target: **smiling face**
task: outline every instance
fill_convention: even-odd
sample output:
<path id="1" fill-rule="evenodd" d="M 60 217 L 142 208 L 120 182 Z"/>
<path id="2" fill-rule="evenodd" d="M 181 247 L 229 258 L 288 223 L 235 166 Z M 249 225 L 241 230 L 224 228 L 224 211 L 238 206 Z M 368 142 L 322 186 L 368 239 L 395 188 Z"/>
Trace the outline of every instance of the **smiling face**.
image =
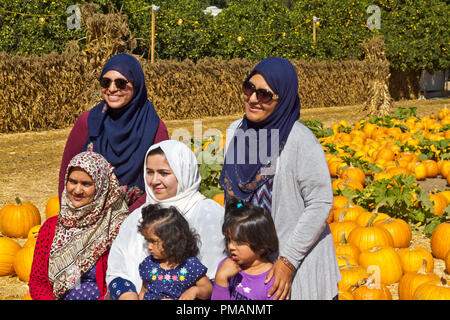
<path id="1" fill-rule="evenodd" d="M 117 109 L 121 108 L 125 106 L 132 100 L 134 92 L 133 85 L 131 82 L 128 82 L 124 90 L 119 90 L 116 86 L 114 81 L 111 82 L 108 88 L 101 88 L 101 93 L 103 98 L 111 109 Z M 119 79 L 123 79 L 127 80 L 122 74 L 115 70 L 111 70 L 107 72 L 101 77 L 108 78 L 112 80 Z"/>
<path id="2" fill-rule="evenodd" d="M 160 154 L 155 154 L 147 156 L 146 165 L 146 172 L 145 177 L 146 183 L 152 191 L 156 199 L 161 200 L 167 199 L 173 197 L 177 194 L 178 181 L 169 164 L 165 156 Z"/>
<path id="3" fill-rule="evenodd" d="M 79 208 L 85 205 L 90 203 L 94 200 L 95 192 L 95 185 L 93 180 L 82 168 L 74 167 L 71 171 L 67 180 L 66 185 L 66 194 L 68 198 L 72 204 L 75 208 Z"/>
<path id="4" fill-rule="evenodd" d="M 272 100 L 267 103 L 263 103 L 259 102 L 256 96 L 256 92 L 253 92 L 250 96 L 244 95 L 244 102 L 245 112 L 247 119 L 253 122 L 257 123 L 267 119 L 270 115 L 274 111 L 277 104 L 277 100 Z M 261 74 L 255 73 L 249 80 L 254 86 L 256 90 L 259 89 L 264 89 L 269 91 L 275 94 Z"/>

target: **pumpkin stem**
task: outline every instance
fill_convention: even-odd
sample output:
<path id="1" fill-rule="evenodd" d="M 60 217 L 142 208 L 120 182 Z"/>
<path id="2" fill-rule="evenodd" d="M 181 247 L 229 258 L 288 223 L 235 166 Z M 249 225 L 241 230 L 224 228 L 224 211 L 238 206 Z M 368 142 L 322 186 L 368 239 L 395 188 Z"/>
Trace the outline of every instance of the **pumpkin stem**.
<path id="1" fill-rule="evenodd" d="M 346 237 L 346 235 L 344 231 L 341 235 L 340 239 L 340 243 L 341 245 L 345 245 L 348 244 Z"/>
<path id="2" fill-rule="evenodd" d="M 428 263 L 427 259 L 423 258 L 423 262 L 422 265 L 419 270 L 418 273 L 422 274 L 426 274 L 427 264 Z"/>
<path id="3" fill-rule="evenodd" d="M 344 221 L 345 215 L 349 212 L 346 210 L 342 210 L 342 211 L 339 216 L 338 222 L 344 222 L 345 220 Z"/>
<path id="4" fill-rule="evenodd" d="M 368 221 L 366 225 L 366 227 L 370 227 L 372 226 L 374 221 L 378 215 L 377 211 L 376 213 L 375 211 L 374 213 Z"/>
<path id="5" fill-rule="evenodd" d="M 22 202 L 19 197 L 16 197 L 15 200 L 17 205 L 21 206 L 22 204 Z"/>

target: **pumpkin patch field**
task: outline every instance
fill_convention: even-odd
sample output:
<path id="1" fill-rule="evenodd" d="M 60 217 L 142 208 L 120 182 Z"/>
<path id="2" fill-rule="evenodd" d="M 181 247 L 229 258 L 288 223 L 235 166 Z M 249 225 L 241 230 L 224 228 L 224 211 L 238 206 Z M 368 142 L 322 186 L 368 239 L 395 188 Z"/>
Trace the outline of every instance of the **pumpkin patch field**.
<path id="1" fill-rule="evenodd" d="M 313 131 L 324 148 L 334 195 L 334 203 L 327 222 L 335 242 L 336 258 L 340 267 L 342 279 L 339 285 L 339 298 L 343 300 L 433 300 L 437 299 L 450 300 L 450 191 L 450 99 L 394 102 L 395 109 L 388 116 L 381 118 L 366 118 L 361 106 L 306 109 L 301 111 L 301 121 Z M 59 167 L 63 150 L 70 128 L 57 130 L 0 135 L 0 300 L 12 300 L 29 299 L 27 285 L 34 247 L 40 226 L 48 218 L 57 214 L 59 205 L 57 197 Z M 203 181 L 200 191 L 221 203 L 223 198 L 216 182 L 222 165 L 199 165 Z M 231 122 L 242 115 L 202 119 L 203 132 L 213 127 L 224 133 Z M 192 132 L 193 120 L 165 121 L 170 135 L 179 127 Z M 194 152 L 205 150 L 214 143 L 205 138 L 200 149 L 193 146 Z"/>

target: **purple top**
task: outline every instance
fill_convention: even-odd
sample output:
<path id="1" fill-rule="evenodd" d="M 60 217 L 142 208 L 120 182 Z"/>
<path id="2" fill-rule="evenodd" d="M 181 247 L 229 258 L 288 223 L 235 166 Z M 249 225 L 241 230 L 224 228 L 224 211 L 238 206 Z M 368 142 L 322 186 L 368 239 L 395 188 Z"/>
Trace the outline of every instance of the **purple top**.
<path id="1" fill-rule="evenodd" d="M 274 278 L 273 278 L 265 285 L 264 282 L 270 269 L 263 273 L 256 275 L 247 274 L 245 271 L 241 271 L 234 276 L 228 279 L 229 287 L 224 287 L 215 283 L 214 284 L 211 300 L 273 300 L 273 295 L 269 298 L 267 296 L 272 286 Z M 218 268 L 219 268 L 225 259 L 220 262 Z"/>
<path id="2" fill-rule="evenodd" d="M 75 287 L 66 293 L 62 299 L 65 300 L 98 300 L 101 296 L 100 291 L 96 281 L 96 274 L 95 276 L 96 268 L 95 264 L 92 269 L 84 274 L 80 279 L 80 283 Z"/>

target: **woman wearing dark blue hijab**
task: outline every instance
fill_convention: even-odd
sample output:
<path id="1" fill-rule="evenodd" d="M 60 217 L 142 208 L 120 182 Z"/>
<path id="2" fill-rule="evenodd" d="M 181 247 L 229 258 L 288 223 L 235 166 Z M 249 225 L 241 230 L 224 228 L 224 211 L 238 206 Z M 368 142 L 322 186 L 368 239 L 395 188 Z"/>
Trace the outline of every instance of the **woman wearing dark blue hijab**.
<path id="1" fill-rule="evenodd" d="M 245 79 L 243 86 L 245 114 L 243 118 L 232 123 L 227 131 L 227 144 L 224 163 L 219 182 L 224 191 L 226 197 L 233 196 L 258 206 L 265 207 L 272 213 L 280 245 L 278 255 L 272 258 L 275 262 L 267 278 L 266 283 L 274 276 L 274 282 L 269 295 L 274 294 L 274 299 L 334 299 L 337 295 L 337 284 L 340 279 L 340 274 L 335 255 L 333 239 L 327 221 L 333 201 L 331 182 L 323 148 L 309 129 L 298 121 L 300 114 L 300 102 L 298 94 L 298 77 L 295 68 L 288 60 L 277 57 L 270 57 L 259 62 Z"/>
<path id="2" fill-rule="evenodd" d="M 105 64 L 99 78 L 103 100 L 90 110 L 80 115 L 75 124 L 67 140 L 60 169 L 60 177 L 59 194 L 61 195 L 64 185 L 65 169 L 68 163 L 73 156 L 83 151 L 92 150 L 103 155 L 114 168 L 120 184 L 127 186 L 128 203 L 131 211 L 145 202 L 145 191 L 142 173 L 145 154 L 150 146 L 158 142 L 168 139 L 168 133 L 164 123 L 158 116 L 153 105 L 148 99 L 144 73 L 138 60 L 129 54 L 121 53 L 110 58 Z"/>

